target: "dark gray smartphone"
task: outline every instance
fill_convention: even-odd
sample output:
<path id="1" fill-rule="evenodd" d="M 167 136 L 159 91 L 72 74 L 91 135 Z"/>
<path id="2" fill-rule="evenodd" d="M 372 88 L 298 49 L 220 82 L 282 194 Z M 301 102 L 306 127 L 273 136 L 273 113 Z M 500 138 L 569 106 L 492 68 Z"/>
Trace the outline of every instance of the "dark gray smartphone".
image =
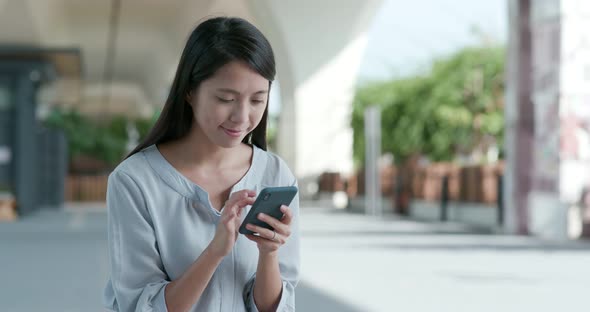
<path id="1" fill-rule="evenodd" d="M 299 190 L 294 186 L 287 186 L 285 187 L 268 187 L 263 189 L 259 194 L 245 218 L 239 229 L 239 233 L 244 234 L 251 234 L 255 233 L 246 228 L 246 225 L 250 223 L 267 229 L 274 230 L 272 226 L 258 219 L 258 213 L 264 213 L 279 220 L 282 218 L 283 214 L 280 210 L 281 205 L 289 205 Z"/>

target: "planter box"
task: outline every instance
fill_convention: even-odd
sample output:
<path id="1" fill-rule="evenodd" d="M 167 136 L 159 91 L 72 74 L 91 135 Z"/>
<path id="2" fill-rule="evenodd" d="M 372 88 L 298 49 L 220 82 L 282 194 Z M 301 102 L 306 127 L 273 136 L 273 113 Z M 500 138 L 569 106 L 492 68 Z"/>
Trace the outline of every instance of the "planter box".
<path id="1" fill-rule="evenodd" d="M 84 202 L 89 202 L 106 201 L 106 192 L 107 188 L 108 174 L 103 174 L 101 175 L 71 175 L 66 178 L 65 197 L 65 201 Z"/>
<path id="2" fill-rule="evenodd" d="M 498 211 L 496 206 L 482 203 L 470 203 L 451 201 L 448 204 L 448 221 L 474 226 L 482 230 L 497 231 L 501 231 L 501 226 L 498 225 L 497 220 Z M 410 217 L 421 221 L 440 222 L 440 218 L 441 212 L 439 203 L 421 200 L 413 200 L 410 206 Z"/>
<path id="3" fill-rule="evenodd" d="M 334 172 L 325 172 L 320 175 L 319 180 L 319 192 L 335 192 L 344 190 L 344 182 L 341 177 L 340 173 Z"/>
<path id="4" fill-rule="evenodd" d="M 0 195 L 0 222 L 7 221 L 12 221 L 16 220 L 18 216 L 16 210 L 16 200 L 10 195 Z"/>
<path id="5" fill-rule="evenodd" d="M 498 177 L 503 175 L 504 163 L 499 162 L 492 164 L 469 166 L 462 167 L 451 163 L 433 163 L 427 166 L 410 168 L 406 167 L 397 168 L 395 167 L 383 168 L 381 172 L 382 196 L 395 198 L 395 191 L 398 187 L 402 193 L 412 198 L 432 202 L 440 202 L 441 196 L 443 179 L 446 175 L 449 179 L 448 189 L 449 193 L 448 200 L 469 203 L 481 203 L 495 205 L 498 199 Z M 348 182 L 347 194 L 352 198 L 364 195 L 364 170 L 360 169 Z M 400 182 L 399 176 L 403 185 L 397 186 L 396 183 Z"/>
<path id="6" fill-rule="evenodd" d="M 499 163 L 475 166 L 469 166 L 461 168 L 460 179 L 461 180 L 460 195 L 459 200 L 467 202 L 493 203 L 497 202 L 498 192 L 498 176 L 502 175 L 504 170 L 504 164 L 501 162 Z"/>
<path id="7" fill-rule="evenodd" d="M 448 175 L 449 181 L 448 187 L 449 193 L 449 200 L 455 200 L 459 198 L 460 186 L 460 168 L 456 165 L 448 163 L 434 163 L 424 169 L 422 192 L 422 196 L 416 198 L 421 198 L 427 201 L 439 201 L 441 197 L 443 182 L 443 178 Z"/>
<path id="8" fill-rule="evenodd" d="M 381 193 L 385 196 L 392 196 L 394 192 L 397 171 L 396 167 L 392 166 L 388 166 L 380 169 L 380 173 Z M 348 178 L 346 191 L 350 198 L 351 197 L 365 194 L 365 172 L 363 167 L 358 172 L 349 179 Z"/>

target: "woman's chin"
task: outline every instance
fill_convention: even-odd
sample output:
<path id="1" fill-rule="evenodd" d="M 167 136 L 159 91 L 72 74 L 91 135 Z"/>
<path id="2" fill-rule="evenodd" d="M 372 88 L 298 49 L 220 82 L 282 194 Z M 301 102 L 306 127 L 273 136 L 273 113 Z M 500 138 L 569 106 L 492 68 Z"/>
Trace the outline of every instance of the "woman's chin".
<path id="1" fill-rule="evenodd" d="M 230 138 L 232 139 L 225 138 L 218 140 L 217 140 L 216 144 L 221 147 L 226 148 L 233 148 L 239 146 L 242 142 L 243 138 L 239 137 L 237 138 Z"/>

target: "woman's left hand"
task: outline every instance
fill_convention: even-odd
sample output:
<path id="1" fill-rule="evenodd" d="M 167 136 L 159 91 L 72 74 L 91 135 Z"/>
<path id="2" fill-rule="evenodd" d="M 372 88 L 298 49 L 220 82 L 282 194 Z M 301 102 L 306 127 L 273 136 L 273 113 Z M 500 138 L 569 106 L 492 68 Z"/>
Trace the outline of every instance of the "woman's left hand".
<path id="1" fill-rule="evenodd" d="M 292 211 L 288 206 L 282 205 L 280 209 L 284 214 L 281 220 L 276 219 L 268 215 L 261 213 L 257 216 L 259 220 L 263 221 L 273 227 L 274 231 L 251 224 L 247 224 L 247 229 L 259 234 L 259 236 L 253 235 L 246 235 L 247 238 L 257 243 L 258 248 L 261 253 L 274 253 L 285 243 L 291 234 Z"/>

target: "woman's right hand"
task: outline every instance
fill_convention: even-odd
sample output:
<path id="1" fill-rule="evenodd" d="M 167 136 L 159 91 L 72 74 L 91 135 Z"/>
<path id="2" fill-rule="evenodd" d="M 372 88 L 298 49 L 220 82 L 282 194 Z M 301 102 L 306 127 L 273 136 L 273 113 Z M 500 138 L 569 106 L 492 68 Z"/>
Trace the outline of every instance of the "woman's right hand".
<path id="1" fill-rule="evenodd" d="M 223 257 L 230 253 L 237 239 L 243 208 L 254 203 L 256 195 L 255 190 L 241 190 L 230 195 L 221 211 L 221 218 L 216 230 L 215 236 L 209 245 L 211 252 L 220 257 Z"/>

